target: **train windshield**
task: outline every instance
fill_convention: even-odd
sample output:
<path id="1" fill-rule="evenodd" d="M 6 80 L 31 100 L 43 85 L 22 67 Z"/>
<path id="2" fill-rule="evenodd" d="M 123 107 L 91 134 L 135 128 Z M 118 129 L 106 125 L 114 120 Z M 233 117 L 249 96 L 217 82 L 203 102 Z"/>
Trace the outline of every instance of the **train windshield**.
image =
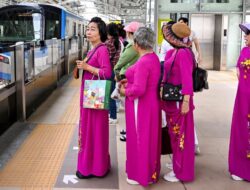
<path id="1" fill-rule="evenodd" d="M 32 10 L 23 10 L 17 9 L 11 10 L 11 9 L 7 11 L 8 10 L 6 10 L 2 12 L 0 12 L 0 41 L 3 42 L 10 42 L 25 41 L 29 41 L 37 39 L 41 39 L 42 34 L 41 33 L 42 14 L 35 12 Z"/>

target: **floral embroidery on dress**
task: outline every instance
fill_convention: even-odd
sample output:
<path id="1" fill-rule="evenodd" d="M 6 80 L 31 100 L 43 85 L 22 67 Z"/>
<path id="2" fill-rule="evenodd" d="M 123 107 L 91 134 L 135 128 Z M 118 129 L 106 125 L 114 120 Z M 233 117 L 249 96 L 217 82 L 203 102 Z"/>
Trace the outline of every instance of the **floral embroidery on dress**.
<path id="1" fill-rule="evenodd" d="M 184 141 L 185 135 L 183 133 L 180 139 L 180 143 L 179 146 L 181 150 L 184 150 Z"/>
<path id="2" fill-rule="evenodd" d="M 152 176 L 153 181 L 156 181 L 157 177 L 157 172 L 154 172 Z"/>
<path id="3" fill-rule="evenodd" d="M 174 129 L 172 129 L 174 134 L 179 135 L 180 133 L 180 126 L 177 124 L 175 124 L 173 128 Z"/>
<path id="4" fill-rule="evenodd" d="M 249 73 L 250 69 L 250 59 L 246 59 L 246 60 L 241 62 L 241 65 L 244 70 L 244 77 L 243 75 L 244 79 L 247 79 L 247 74 Z"/>
<path id="5" fill-rule="evenodd" d="M 184 141 L 185 135 L 183 131 L 181 133 L 181 128 L 180 124 L 176 122 L 177 123 L 174 123 L 172 118 L 170 118 L 170 126 L 172 126 L 171 129 L 172 129 L 172 133 L 175 134 L 175 137 L 178 142 L 179 140 L 179 148 L 182 150 L 184 150 Z"/>

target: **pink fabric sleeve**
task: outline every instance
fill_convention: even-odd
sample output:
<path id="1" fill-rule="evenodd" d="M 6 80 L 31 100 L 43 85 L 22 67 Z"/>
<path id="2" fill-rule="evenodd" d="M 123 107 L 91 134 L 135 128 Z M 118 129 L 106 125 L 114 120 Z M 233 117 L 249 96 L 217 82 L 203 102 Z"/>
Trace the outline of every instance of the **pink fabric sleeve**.
<path id="1" fill-rule="evenodd" d="M 133 100 L 141 96 L 145 93 L 147 85 L 149 73 L 149 71 L 146 65 L 142 62 L 137 62 L 136 65 L 137 63 L 135 70 L 134 76 L 134 80 L 133 84 L 131 84 L 127 87 L 125 91 L 125 95 L 131 100 Z"/>
<path id="2" fill-rule="evenodd" d="M 110 61 L 109 57 L 109 53 L 107 48 L 105 45 L 104 47 L 100 47 L 97 51 L 99 52 L 97 54 L 98 58 L 97 58 L 99 66 L 99 75 L 101 79 L 109 79 L 111 78 L 112 70 Z"/>
<path id="3" fill-rule="evenodd" d="M 192 79 L 193 67 L 194 67 L 192 58 L 190 50 L 184 49 L 180 49 L 176 58 L 176 62 L 179 62 L 179 67 L 181 76 L 182 90 L 182 94 L 185 95 L 189 95 L 193 96 L 193 77 Z"/>

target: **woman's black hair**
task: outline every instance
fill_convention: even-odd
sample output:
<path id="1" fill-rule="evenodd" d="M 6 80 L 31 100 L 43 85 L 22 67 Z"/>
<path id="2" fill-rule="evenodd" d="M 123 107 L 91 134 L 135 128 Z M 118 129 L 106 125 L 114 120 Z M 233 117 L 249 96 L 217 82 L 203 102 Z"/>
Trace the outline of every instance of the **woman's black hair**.
<path id="1" fill-rule="evenodd" d="M 126 37 L 126 31 L 124 30 L 124 26 L 121 24 L 116 25 L 118 26 L 118 30 L 119 36 L 121 36 L 124 40 Z"/>
<path id="2" fill-rule="evenodd" d="M 101 41 L 104 42 L 107 40 L 107 31 L 105 22 L 99 17 L 94 17 L 90 20 L 89 24 L 90 23 L 92 22 L 97 24 L 100 36 Z"/>
<path id="3" fill-rule="evenodd" d="M 111 23 L 107 25 L 107 34 L 111 36 L 114 40 L 114 45 L 116 49 L 117 50 L 118 50 L 120 42 L 119 39 L 118 27 L 117 26 L 115 23 Z"/>
<path id="4" fill-rule="evenodd" d="M 189 20 L 188 18 L 184 17 L 180 17 L 178 20 L 178 22 L 182 20 L 184 23 L 188 24 Z"/>

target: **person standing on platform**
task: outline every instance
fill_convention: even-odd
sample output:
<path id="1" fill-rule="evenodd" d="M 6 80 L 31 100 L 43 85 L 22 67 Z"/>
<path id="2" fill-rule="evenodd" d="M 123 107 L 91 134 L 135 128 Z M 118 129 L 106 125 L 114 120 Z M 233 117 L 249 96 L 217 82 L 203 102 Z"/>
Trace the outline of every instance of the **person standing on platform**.
<path id="1" fill-rule="evenodd" d="M 192 43 L 192 49 L 195 55 L 196 55 L 196 59 L 199 65 L 200 64 L 202 63 L 202 57 L 200 45 L 199 41 L 196 34 L 192 29 L 191 31 L 191 35 L 190 33 L 189 39 Z M 200 154 L 200 150 L 199 145 L 197 133 L 195 128 L 194 130 L 195 134 L 195 154 L 198 155 Z M 182 17 L 178 19 L 178 22 L 183 23 L 187 25 L 188 25 L 189 20 L 187 19 L 189 18 Z M 193 45 L 194 43 L 194 47 Z"/>
<path id="2" fill-rule="evenodd" d="M 93 48 L 88 54 L 87 57 L 93 54 L 93 56 L 87 61 L 77 61 L 77 66 L 79 69 L 83 69 L 82 81 L 80 95 L 80 110 L 79 133 L 79 147 L 77 169 L 76 176 L 81 179 L 93 177 L 103 177 L 109 172 L 110 168 L 109 141 L 109 121 L 108 110 L 103 110 L 83 108 L 83 100 L 84 80 L 98 80 L 99 76 L 102 79 L 110 79 L 112 71 L 111 66 L 109 54 L 108 50 L 104 43 L 106 41 L 107 37 L 106 25 L 102 19 L 98 17 L 93 17 L 90 21 L 88 25 L 86 33 L 88 41 L 90 42 Z"/>
<path id="3" fill-rule="evenodd" d="M 194 180 L 194 162 L 195 158 L 194 153 L 194 121 L 193 112 L 194 108 L 193 99 L 193 85 L 192 74 L 194 66 L 193 63 L 193 55 L 190 49 L 191 43 L 192 42 L 184 40 L 189 36 L 191 31 L 189 27 L 182 23 L 176 23 L 172 25 L 166 25 L 163 29 L 163 33 L 164 37 L 175 49 L 168 51 L 165 60 L 164 67 L 164 71 L 162 85 L 166 82 L 170 83 L 174 85 L 182 85 L 182 90 L 181 92 L 184 97 L 182 102 L 168 101 L 161 102 L 163 109 L 166 113 L 167 123 L 169 130 L 169 132 L 173 154 L 172 163 L 173 161 L 173 170 L 169 173 L 164 175 L 164 180 L 172 182 L 182 181 L 186 182 Z M 161 90 L 162 93 L 162 87 Z"/>
<path id="4" fill-rule="evenodd" d="M 105 43 L 109 51 L 110 60 L 112 68 L 112 75 L 111 79 L 112 83 L 111 88 L 111 92 L 116 88 L 116 84 L 115 77 L 113 69 L 114 67 L 117 63 L 120 56 L 121 50 L 121 44 L 119 38 L 118 28 L 116 24 L 115 23 L 111 23 L 107 25 L 107 29 L 108 39 Z M 110 98 L 110 107 L 109 111 L 110 115 L 109 122 L 111 124 L 116 124 L 117 122 L 117 113 L 116 100 Z"/>
<path id="5" fill-rule="evenodd" d="M 159 57 L 161 65 L 161 81 L 162 79 L 164 67 L 164 63 L 167 52 L 168 51 L 174 48 L 164 39 L 163 40 L 160 48 Z M 166 126 L 166 120 L 165 116 L 167 115 L 165 113 L 162 109 L 162 122 L 163 126 Z M 169 24 L 173 24 L 176 22 L 172 21 L 171 21 L 164 23 L 161 29 L 162 30 L 164 26 L 165 25 Z M 162 32 L 163 34 L 163 31 Z"/>
<path id="6" fill-rule="evenodd" d="M 233 180 L 245 180 L 250 181 L 250 23 L 247 24 L 240 24 L 239 26 L 244 33 L 245 33 L 244 37 L 246 46 L 241 51 L 237 64 L 238 88 L 234 106 L 231 129 L 230 143 L 229 150 L 229 171 Z"/>
<path id="7" fill-rule="evenodd" d="M 126 96 L 125 110 L 126 118 L 126 129 L 127 133 L 126 152 L 126 164 L 127 182 L 132 185 L 139 184 L 146 186 L 149 184 L 154 183 L 158 180 L 160 172 L 160 158 L 161 152 L 160 148 L 161 132 L 161 116 L 160 101 L 158 93 L 158 85 L 160 77 L 160 62 L 157 56 L 153 51 L 155 40 L 155 34 L 150 28 L 140 27 L 134 34 L 134 44 L 135 50 L 139 53 L 140 57 L 136 63 L 127 69 L 126 74 L 125 72 L 126 79 L 122 80 L 121 83 L 120 93 Z"/>
<path id="8" fill-rule="evenodd" d="M 119 59 L 117 64 L 115 65 L 114 70 L 116 77 L 117 82 L 125 78 L 125 74 L 126 70 L 138 60 L 139 56 L 138 52 L 136 51 L 135 50 L 133 45 L 134 43 L 133 38 L 134 40 L 133 34 L 137 31 L 139 27 L 143 26 L 143 24 L 138 22 L 132 21 L 134 22 L 129 23 L 124 29 L 126 32 L 128 44 L 124 48 L 122 53 Z M 120 141 L 126 141 L 126 130 L 123 129 L 120 133 L 121 133 Z"/>

